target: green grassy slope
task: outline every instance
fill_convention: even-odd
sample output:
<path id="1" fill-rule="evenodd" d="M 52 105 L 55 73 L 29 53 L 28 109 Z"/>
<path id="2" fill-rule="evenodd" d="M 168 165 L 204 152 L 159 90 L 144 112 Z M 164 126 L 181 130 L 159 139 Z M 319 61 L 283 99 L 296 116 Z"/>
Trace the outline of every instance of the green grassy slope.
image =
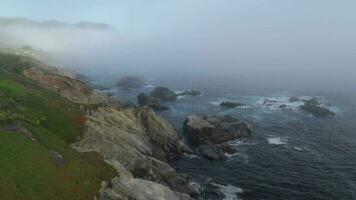
<path id="1" fill-rule="evenodd" d="M 22 76 L 22 69 L 34 64 L 19 56 L 0 54 L 0 200 L 7 200 L 22 199 L 26 200 L 49 199 L 53 200 L 58 199 L 74 200 L 91 199 L 98 193 L 101 181 L 108 180 L 114 176 L 114 170 L 103 162 L 98 154 L 92 153 L 81 154 L 70 148 L 70 143 L 74 142 L 81 133 L 81 127 L 85 119 L 83 113 L 78 106 L 47 90 L 40 87 L 35 83 Z M 19 124 L 31 131 L 31 137 L 20 131 L 14 130 L 10 131 L 4 127 L 14 126 Z M 32 136 L 36 141 L 32 140 Z"/>

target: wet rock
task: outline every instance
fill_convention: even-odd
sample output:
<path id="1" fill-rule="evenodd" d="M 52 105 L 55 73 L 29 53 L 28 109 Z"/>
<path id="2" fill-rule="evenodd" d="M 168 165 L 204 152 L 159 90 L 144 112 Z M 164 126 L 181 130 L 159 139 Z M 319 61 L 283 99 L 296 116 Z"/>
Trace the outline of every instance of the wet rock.
<path id="1" fill-rule="evenodd" d="M 168 88 L 164 87 L 155 87 L 153 91 L 149 94 L 153 97 L 155 97 L 164 101 L 175 101 L 177 98 L 177 96 L 174 91 L 173 91 Z"/>
<path id="2" fill-rule="evenodd" d="M 238 102 L 225 101 L 221 103 L 220 102 L 220 106 L 230 108 L 245 106 L 246 105 Z"/>
<path id="3" fill-rule="evenodd" d="M 122 88 L 129 89 L 141 88 L 142 87 L 145 85 L 143 78 L 135 76 L 127 76 L 122 78 L 117 82 L 117 86 Z"/>
<path id="4" fill-rule="evenodd" d="M 169 110 L 169 107 L 162 105 L 161 106 L 161 101 L 157 98 L 151 96 L 143 93 L 142 93 L 138 95 L 137 99 L 140 106 L 147 106 L 157 111 L 162 110 Z"/>
<path id="5" fill-rule="evenodd" d="M 224 160 L 228 157 L 226 157 L 224 152 L 220 147 L 220 146 L 213 144 L 203 144 L 205 145 L 200 145 L 199 148 L 200 153 L 205 157 L 211 160 Z"/>
<path id="6" fill-rule="evenodd" d="M 300 109 L 304 111 L 308 112 L 314 115 L 315 116 L 319 117 L 334 116 L 335 114 L 335 113 L 322 105 L 317 99 L 313 97 L 314 98 L 312 98 L 308 100 L 304 100 L 304 105 L 300 106 Z"/>
<path id="7" fill-rule="evenodd" d="M 248 123 L 229 116 L 220 117 L 212 116 L 207 116 L 189 115 L 186 119 L 183 125 L 183 129 L 185 133 L 190 140 L 194 144 L 205 144 L 210 143 L 215 144 L 219 144 L 233 140 L 242 137 L 247 137 L 251 135 L 252 131 L 251 127 Z"/>
<path id="8" fill-rule="evenodd" d="M 222 144 L 219 146 L 222 151 L 228 154 L 234 154 L 238 152 L 238 150 L 236 148 L 229 144 L 225 143 L 223 144 Z"/>

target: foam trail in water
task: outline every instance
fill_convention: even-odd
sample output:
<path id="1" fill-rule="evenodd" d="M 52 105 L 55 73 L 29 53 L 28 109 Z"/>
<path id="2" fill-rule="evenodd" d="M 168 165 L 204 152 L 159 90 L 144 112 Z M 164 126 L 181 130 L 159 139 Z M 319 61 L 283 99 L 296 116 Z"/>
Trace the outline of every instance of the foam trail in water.
<path id="1" fill-rule="evenodd" d="M 239 200 L 238 194 L 244 193 L 242 192 L 244 191 L 240 188 L 229 184 L 225 186 L 226 185 L 215 184 L 217 183 L 210 183 L 214 186 L 218 188 L 220 192 L 224 194 L 224 196 L 225 196 L 223 200 Z"/>

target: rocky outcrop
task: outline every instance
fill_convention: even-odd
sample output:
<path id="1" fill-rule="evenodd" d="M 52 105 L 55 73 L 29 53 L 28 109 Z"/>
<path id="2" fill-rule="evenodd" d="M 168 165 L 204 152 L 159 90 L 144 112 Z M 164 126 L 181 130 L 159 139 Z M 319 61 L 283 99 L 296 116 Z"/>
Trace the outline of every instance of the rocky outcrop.
<path id="1" fill-rule="evenodd" d="M 141 106 L 147 106 L 153 109 L 154 110 L 158 111 L 165 110 L 169 110 L 169 107 L 162 105 L 160 99 L 153 97 L 144 93 L 142 93 L 137 96 L 138 105 L 139 104 Z"/>
<path id="2" fill-rule="evenodd" d="M 238 119 L 228 116 L 221 117 L 211 116 L 207 116 L 189 115 L 185 121 L 183 127 L 184 131 L 193 143 L 198 144 L 211 143 L 215 144 L 219 144 L 233 140 L 242 137 L 246 137 L 251 135 L 252 131 L 251 127 L 247 122 L 238 120 Z"/>
<path id="3" fill-rule="evenodd" d="M 238 102 L 225 101 L 219 104 L 219 105 L 223 107 L 230 108 L 245 106 L 246 105 Z"/>
<path id="4" fill-rule="evenodd" d="M 57 93 L 73 102 L 86 105 L 91 104 L 97 104 L 108 105 L 118 107 L 126 106 L 126 103 L 119 100 L 111 97 L 105 94 L 99 93 L 96 92 L 87 86 L 84 82 L 74 79 L 52 70 L 50 71 L 39 68 L 33 67 L 28 69 L 24 70 L 23 74 L 28 78 L 37 82 L 44 87 Z"/>
<path id="5" fill-rule="evenodd" d="M 335 114 L 334 112 L 330 110 L 326 107 L 323 106 L 317 99 L 313 97 L 314 98 L 312 98 L 308 100 L 304 100 L 304 105 L 300 106 L 301 110 L 308 112 L 315 116 L 319 117 L 334 116 Z"/>
<path id="6" fill-rule="evenodd" d="M 107 162 L 113 166 L 120 174 L 113 182 L 111 188 L 106 188 L 103 190 L 112 192 L 119 191 L 130 198 L 137 199 L 157 199 L 160 195 L 164 199 L 189 199 L 188 194 L 193 197 L 198 195 L 198 192 L 187 177 L 178 173 L 166 163 L 169 160 L 174 159 L 184 152 L 190 152 L 190 150 L 179 138 L 176 132 L 168 122 L 154 114 L 150 108 L 144 107 L 137 109 L 132 108 L 119 110 L 108 107 L 106 108 L 101 108 L 88 114 L 86 124 L 86 130 L 82 139 L 72 146 L 80 152 L 94 151 L 103 155 Z M 105 192 L 106 195 L 111 192 Z M 154 195 L 156 192 L 158 196 Z"/>
<path id="7" fill-rule="evenodd" d="M 247 137 L 251 135 L 252 131 L 251 127 L 247 122 L 236 119 L 229 116 L 220 117 L 212 116 L 207 116 L 189 115 L 185 121 L 183 127 L 184 132 L 193 144 L 199 146 L 200 153 L 204 156 L 210 159 L 215 160 L 221 160 L 225 159 L 224 153 L 231 153 L 231 148 L 227 146 L 226 142 L 242 137 Z"/>
<path id="8" fill-rule="evenodd" d="M 122 77 L 117 83 L 117 86 L 120 87 L 127 89 L 141 88 L 142 87 L 145 85 L 144 79 L 139 77 L 133 76 Z"/>
<path id="9" fill-rule="evenodd" d="M 155 87 L 153 91 L 149 94 L 153 97 L 160 99 L 164 101 L 175 101 L 177 98 L 177 96 L 174 91 L 173 91 L 168 88 L 164 87 Z"/>
<path id="10" fill-rule="evenodd" d="M 202 92 L 198 90 L 187 90 L 185 91 L 184 91 L 180 93 L 177 94 L 177 96 L 198 96 L 202 94 Z"/>
<path id="11" fill-rule="evenodd" d="M 198 196 L 199 192 L 191 181 L 189 177 L 178 173 L 167 163 L 170 160 L 178 158 L 182 153 L 186 152 L 191 153 L 191 150 L 181 141 L 173 127 L 165 120 L 155 115 L 152 109 L 146 107 L 136 108 L 132 106 L 128 106 L 120 101 L 103 94 L 97 93 L 89 88 L 85 83 L 63 75 L 53 71 L 44 70 L 40 68 L 31 67 L 26 69 L 23 73 L 27 77 L 37 82 L 44 87 L 55 92 L 68 99 L 76 103 L 83 105 L 83 109 L 87 108 L 86 120 L 84 126 L 84 133 L 80 140 L 71 146 L 79 152 L 96 152 L 100 153 L 108 164 L 115 168 L 118 174 L 113 180 L 109 181 L 103 182 L 99 199 L 106 200 L 154 200 L 159 199 L 188 200 Z M 56 158 L 60 158 L 54 154 Z"/>

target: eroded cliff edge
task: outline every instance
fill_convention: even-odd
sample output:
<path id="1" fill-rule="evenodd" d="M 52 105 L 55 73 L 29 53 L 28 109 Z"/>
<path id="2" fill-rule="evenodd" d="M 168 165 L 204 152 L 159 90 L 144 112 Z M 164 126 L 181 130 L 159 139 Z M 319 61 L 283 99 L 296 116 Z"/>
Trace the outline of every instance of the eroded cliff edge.
<path id="1" fill-rule="evenodd" d="M 36 65 L 25 69 L 23 73 L 26 77 L 37 82 L 44 87 L 57 93 L 73 102 L 80 104 L 86 112 L 86 120 L 84 124 L 84 134 L 76 143 L 72 144 L 73 148 L 81 152 L 96 152 L 102 155 L 107 163 L 116 169 L 118 173 L 116 177 L 108 181 L 104 181 L 98 199 L 128 199 L 147 200 L 166 199 L 173 200 L 198 198 L 199 194 L 198 190 L 187 176 L 177 173 L 174 169 L 169 166 L 168 161 L 179 157 L 182 153 L 190 151 L 180 139 L 172 126 L 165 120 L 155 114 L 150 108 L 146 107 L 136 108 L 116 99 L 103 94 L 98 93 L 91 89 L 84 83 L 69 76 L 64 75 L 55 69 L 44 65 Z"/>

